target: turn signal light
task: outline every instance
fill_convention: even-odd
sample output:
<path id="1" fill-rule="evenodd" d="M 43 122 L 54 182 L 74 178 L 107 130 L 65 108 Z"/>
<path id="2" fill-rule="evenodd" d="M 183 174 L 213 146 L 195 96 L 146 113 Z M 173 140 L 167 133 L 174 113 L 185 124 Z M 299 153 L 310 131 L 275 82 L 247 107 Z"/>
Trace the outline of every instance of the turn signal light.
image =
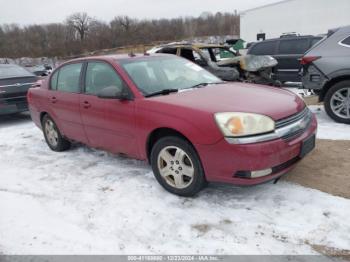
<path id="1" fill-rule="evenodd" d="M 306 57 L 302 57 L 300 61 L 300 64 L 303 65 L 307 65 L 321 58 L 320 56 L 304 56 Z"/>
<path id="2" fill-rule="evenodd" d="M 242 122 L 242 120 L 238 117 L 232 117 L 226 124 L 228 128 L 232 133 L 233 134 L 238 135 L 243 133 L 244 129 Z"/>

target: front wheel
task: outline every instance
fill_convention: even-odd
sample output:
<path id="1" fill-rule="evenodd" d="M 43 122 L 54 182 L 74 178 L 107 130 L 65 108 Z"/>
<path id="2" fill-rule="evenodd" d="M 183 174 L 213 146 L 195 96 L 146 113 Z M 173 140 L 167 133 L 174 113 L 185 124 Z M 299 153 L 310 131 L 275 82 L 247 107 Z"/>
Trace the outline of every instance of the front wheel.
<path id="1" fill-rule="evenodd" d="M 205 176 L 199 157 L 191 144 L 185 140 L 177 137 L 163 137 L 153 146 L 151 154 L 151 163 L 154 174 L 158 182 L 168 191 L 174 194 L 187 197 L 193 196 L 199 192 L 206 184 Z"/>
<path id="2" fill-rule="evenodd" d="M 44 135 L 46 142 L 50 148 L 52 150 L 58 152 L 64 151 L 70 148 L 70 142 L 63 137 L 60 132 L 57 126 L 50 116 L 46 115 L 43 118 L 42 123 L 42 127 Z"/>
<path id="3" fill-rule="evenodd" d="M 350 124 L 350 81 L 343 81 L 336 84 L 329 89 L 325 97 L 324 101 L 325 105 L 325 109 L 327 113 L 331 118 L 337 122 L 341 123 Z"/>

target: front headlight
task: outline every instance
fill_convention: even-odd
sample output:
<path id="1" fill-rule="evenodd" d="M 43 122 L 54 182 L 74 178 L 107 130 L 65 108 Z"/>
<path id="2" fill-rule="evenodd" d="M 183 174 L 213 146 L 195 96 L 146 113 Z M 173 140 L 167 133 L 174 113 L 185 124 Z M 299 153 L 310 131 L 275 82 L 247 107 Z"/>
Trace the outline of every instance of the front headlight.
<path id="1" fill-rule="evenodd" d="M 266 133 L 274 131 L 275 127 L 275 122 L 268 116 L 251 113 L 231 112 L 226 112 L 224 113 L 215 113 L 215 119 L 217 124 L 220 129 L 225 137 L 241 137 L 253 135 Z"/>

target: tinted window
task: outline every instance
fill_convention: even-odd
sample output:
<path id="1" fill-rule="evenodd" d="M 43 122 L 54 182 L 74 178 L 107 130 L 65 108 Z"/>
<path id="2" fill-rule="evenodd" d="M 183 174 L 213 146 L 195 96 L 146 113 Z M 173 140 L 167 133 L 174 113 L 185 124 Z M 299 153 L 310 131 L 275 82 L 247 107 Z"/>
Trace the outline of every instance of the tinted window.
<path id="1" fill-rule="evenodd" d="M 304 39 L 300 39 L 284 40 L 280 41 L 279 50 L 278 54 L 304 54 L 309 48 L 309 39 L 305 38 Z"/>
<path id="2" fill-rule="evenodd" d="M 124 86 L 122 80 L 111 66 L 105 63 L 101 62 L 92 62 L 88 64 L 86 74 L 85 93 L 95 95 L 101 90 L 107 87 L 113 86 L 121 90 Z"/>
<path id="3" fill-rule="evenodd" d="M 80 79 L 80 75 L 82 67 L 82 63 L 75 63 L 77 64 L 72 64 L 64 66 L 59 70 L 57 85 L 57 90 L 65 92 L 78 93 L 79 93 L 80 89 L 79 85 Z"/>
<path id="4" fill-rule="evenodd" d="M 277 42 L 275 41 L 266 41 L 268 42 L 264 42 L 258 43 L 251 48 L 253 49 L 249 52 L 252 54 L 257 55 L 271 55 L 275 54 L 276 46 Z"/>
<path id="5" fill-rule="evenodd" d="M 58 75 L 59 71 L 57 71 L 52 75 L 50 85 L 52 90 L 57 90 L 57 85 Z"/>
<path id="6" fill-rule="evenodd" d="M 344 45 L 346 45 L 350 47 L 350 36 L 348 37 L 342 41 L 340 42 Z"/>
<path id="7" fill-rule="evenodd" d="M 322 40 L 321 36 L 320 38 L 313 38 L 311 41 L 311 48 L 313 46 L 321 40 Z"/>

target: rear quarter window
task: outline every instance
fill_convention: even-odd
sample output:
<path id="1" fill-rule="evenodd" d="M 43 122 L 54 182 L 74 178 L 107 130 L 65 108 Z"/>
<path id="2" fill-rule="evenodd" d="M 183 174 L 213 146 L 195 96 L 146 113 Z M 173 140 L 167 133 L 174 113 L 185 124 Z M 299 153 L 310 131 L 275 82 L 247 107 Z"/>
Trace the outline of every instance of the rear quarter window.
<path id="1" fill-rule="evenodd" d="M 350 47 L 350 36 L 348 36 L 348 37 L 341 41 L 340 44 L 347 47 Z"/>
<path id="2" fill-rule="evenodd" d="M 266 42 L 261 42 L 254 45 L 249 52 L 249 54 L 258 55 L 271 55 L 275 54 L 276 47 L 277 43 L 277 41 L 268 41 Z"/>
<path id="3" fill-rule="evenodd" d="M 299 39 L 281 40 L 280 43 L 278 53 L 281 54 L 304 54 L 309 48 L 309 39 L 307 38 L 302 38 L 304 39 Z"/>
<path id="4" fill-rule="evenodd" d="M 57 86 L 58 76 L 59 71 L 56 71 L 52 76 L 50 82 L 50 89 L 53 90 L 57 90 Z"/>

